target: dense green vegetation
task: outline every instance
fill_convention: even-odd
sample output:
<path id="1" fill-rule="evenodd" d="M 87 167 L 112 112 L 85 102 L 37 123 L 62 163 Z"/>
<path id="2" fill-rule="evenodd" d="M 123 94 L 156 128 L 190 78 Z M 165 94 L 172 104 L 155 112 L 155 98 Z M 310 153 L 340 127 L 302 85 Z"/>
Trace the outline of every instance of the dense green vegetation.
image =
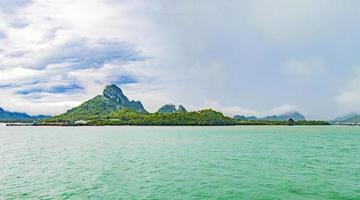
<path id="1" fill-rule="evenodd" d="M 235 125 L 234 120 L 228 117 L 225 117 L 222 113 L 211 110 L 211 109 L 194 112 L 182 113 L 181 112 L 177 113 L 140 113 L 128 108 L 122 108 L 117 112 L 113 112 L 108 115 L 92 115 L 88 116 L 84 115 L 82 116 L 82 120 L 87 120 L 89 125 L 200 125 Z M 79 120 L 78 117 L 70 118 L 60 116 L 55 117 L 45 121 L 48 122 L 64 122 L 73 123 L 77 120 Z"/>
<path id="2" fill-rule="evenodd" d="M 54 117 L 48 120 L 55 121 L 74 121 L 84 119 L 95 119 L 107 114 L 115 111 L 118 109 L 117 104 L 117 103 L 112 101 L 108 101 L 101 95 L 99 95 L 94 98 L 90 100 L 85 102 L 79 106 L 69 110 L 65 113 Z"/>
<path id="3" fill-rule="evenodd" d="M 257 120 L 245 121 L 233 119 L 225 116 L 221 113 L 210 109 L 193 112 L 181 113 L 140 113 L 128 108 L 123 108 L 115 112 L 111 112 L 111 114 L 105 115 L 83 115 L 81 120 L 86 120 L 88 125 L 129 125 L 160 126 L 186 125 L 203 126 L 240 125 L 328 125 L 328 123 L 320 121 L 297 121 L 293 122 L 285 121 L 271 121 Z M 65 117 L 61 115 L 44 121 L 48 123 L 55 122 L 64 122 L 70 125 L 76 122 L 76 120 L 80 120 L 78 116 L 72 118 L 71 115 Z"/>

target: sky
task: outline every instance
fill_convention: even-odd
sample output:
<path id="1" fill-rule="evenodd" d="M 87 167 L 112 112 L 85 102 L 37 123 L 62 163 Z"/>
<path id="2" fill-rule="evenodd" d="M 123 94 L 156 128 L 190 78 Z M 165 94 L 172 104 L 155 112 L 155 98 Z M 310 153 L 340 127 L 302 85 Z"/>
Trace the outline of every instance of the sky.
<path id="1" fill-rule="evenodd" d="M 116 83 L 130 99 L 141 100 L 147 110 L 153 112 L 163 105 L 169 103 L 182 104 L 191 111 L 210 107 L 231 116 L 236 114 L 262 116 L 297 110 L 301 112 L 309 119 L 319 119 L 328 120 L 347 113 L 360 112 L 360 59 L 359 55 L 360 43 L 360 1 L 352 0 L 272 0 L 230 0 L 226 1 L 204 0 L 145 0 L 0 0 L 0 107 L 7 110 L 25 112 L 32 114 L 59 114 L 101 93 L 106 84 Z"/>

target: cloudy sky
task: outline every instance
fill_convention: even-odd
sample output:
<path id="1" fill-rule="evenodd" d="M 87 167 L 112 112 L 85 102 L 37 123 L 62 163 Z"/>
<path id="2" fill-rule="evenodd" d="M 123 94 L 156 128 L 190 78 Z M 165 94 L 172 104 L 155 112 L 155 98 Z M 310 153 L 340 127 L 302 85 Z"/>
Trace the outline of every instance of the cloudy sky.
<path id="1" fill-rule="evenodd" d="M 141 100 L 149 111 L 156 111 L 162 104 L 169 103 L 183 104 L 191 110 L 209 107 L 219 110 L 229 115 L 239 114 L 259 116 L 280 113 L 295 109 L 301 111 L 310 119 L 331 119 L 339 115 L 360 111 L 360 1 L 326 0 L 246 0 L 227 1 L 191 0 L 143 0 L 0 0 L 0 106 L 8 110 L 26 112 L 33 114 L 58 114 L 100 93 L 106 84 L 115 83 L 121 87 L 130 99 Z"/>

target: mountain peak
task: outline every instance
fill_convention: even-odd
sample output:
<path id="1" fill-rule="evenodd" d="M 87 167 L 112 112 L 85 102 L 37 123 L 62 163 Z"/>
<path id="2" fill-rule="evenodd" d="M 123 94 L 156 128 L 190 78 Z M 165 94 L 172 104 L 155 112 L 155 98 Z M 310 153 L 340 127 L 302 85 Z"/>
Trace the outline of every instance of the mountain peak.
<path id="1" fill-rule="evenodd" d="M 180 105 L 179 105 L 177 110 L 176 105 L 172 104 L 167 104 L 163 106 L 158 110 L 158 113 L 184 113 L 188 111 L 184 108 L 184 106 Z"/>
<path id="2" fill-rule="evenodd" d="M 114 101 L 121 103 L 128 103 L 129 101 L 129 99 L 125 96 L 120 88 L 114 84 L 111 84 L 106 86 L 103 92 L 103 96 L 108 99 Z"/>
<path id="3" fill-rule="evenodd" d="M 179 105 L 178 108 L 178 110 L 177 111 L 181 113 L 186 113 L 187 111 L 183 105 Z"/>
<path id="4" fill-rule="evenodd" d="M 82 120 L 92 118 L 95 116 L 109 116 L 112 112 L 117 112 L 121 109 L 125 108 L 127 109 L 131 109 L 139 113 L 147 113 L 140 101 L 129 100 L 123 93 L 121 89 L 117 86 L 113 84 L 106 86 L 103 91 L 103 95 L 98 95 L 91 99 L 85 102 L 80 105 L 69 110 L 65 113 L 54 117 L 59 119 Z"/>
<path id="5" fill-rule="evenodd" d="M 167 104 L 163 106 L 157 111 L 160 113 L 175 113 L 177 110 L 175 105 L 173 104 Z"/>
<path id="6" fill-rule="evenodd" d="M 0 112 L 4 112 L 4 111 L 0 106 Z"/>

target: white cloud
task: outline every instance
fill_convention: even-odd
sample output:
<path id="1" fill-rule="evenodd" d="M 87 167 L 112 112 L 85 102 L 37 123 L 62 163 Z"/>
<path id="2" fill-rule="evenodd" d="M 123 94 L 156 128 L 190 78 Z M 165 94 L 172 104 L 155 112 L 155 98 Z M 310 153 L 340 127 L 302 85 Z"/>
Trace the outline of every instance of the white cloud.
<path id="1" fill-rule="evenodd" d="M 358 74 L 351 79 L 350 79 L 345 87 L 341 88 L 341 92 L 340 93 L 336 98 L 336 102 L 344 108 L 348 109 L 351 112 L 356 112 L 354 111 L 360 112 L 360 74 Z"/>
<path id="2" fill-rule="evenodd" d="M 26 112 L 33 115 L 42 114 L 50 114 L 61 113 L 70 108 L 74 106 L 79 105 L 80 101 L 72 101 L 72 96 L 75 100 L 77 97 L 67 94 L 56 94 L 39 97 L 38 101 L 34 100 L 29 102 L 29 99 L 20 96 L 14 95 L 15 89 L 9 89 L 7 90 L 1 89 L 0 94 L 2 97 L 0 100 L 1 107 L 7 110 L 21 112 Z"/>
<path id="3" fill-rule="evenodd" d="M 300 109 L 293 105 L 281 105 L 283 106 L 276 107 L 268 111 L 263 114 L 264 115 L 268 116 L 269 115 L 279 115 L 287 113 L 296 111 L 305 114 Z"/>
<path id="4" fill-rule="evenodd" d="M 2 97 L 0 105 L 10 110 L 28 112 L 32 114 L 57 114 L 63 112 L 68 108 L 75 105 L 100 93 L 105 85 L 109 83 L 115 83 L 119 85 L 134 84 L 140 82 L 144 84 L 152 80 L 151 75 L 132 63 L 147 60 L 142 52 L 145 48 L 135 45 L 136 38 L 142 34 L 134 34 L 136 28 L 129 18 L 129 11 L 134 4 L 111 3 L 103 0 L 91 0 L 87 1 L 75 0 L 65 0 L 47 1 L 37 0 L 30 2 L 23 1 L 9 6 L 5 10 L 0 9 L 0 31 L 5 36 L 0 38 L 0 93 Z"/>
<path id="5" fill-rule="evenodd" d="M 326 69 L 326 67 L 324 63 L 321 59 L 314 57 L 310 58 L 308 58 L 303 60 L 295 59 L 291 59 L 287 61 L 283 64 L 283 70 L 286 75 L 290 75 L 291 77 L 306 78 L 311 78 L 311 77 L 320 73 Z"/>
<path id="6" fill-rule="evenodd" d="M 327 37 L 341 30 L 338 15 L 344 15 L 350 9 L 346 9 L 346 3 L 342 1 L 312 0 L 274 0 L 270 1 L 266 0 L 260 0 L 256 1 L 253 1 L 252 7 L 253 11 L 249 20 L 251 25 L 255 27 L 268 41 L 274 41 L 282 43 L 297 42 L 303 42 L 307 40 L 319 37 Z"/>
<path id="7" fill-rule="evenodd" d="M 220 104 L 219 102 L 211 100 L 206 100 L 203 105 L 201 109 L 210 108 L 214 109 L 215 110 L 223 112 L 225 115 L 230 116 L 240 115 L 249 116 L 260 116 L 261 114 L 260 112 L 253 110 L 244 108 L 237 106 L 225 106 Z"/>
<path id="8" fill-rule="evenodd" d="M 284 105 L 270 109 L 270 110 L 261 111 L 257 110 L 249 109 L 237 106 L 225 106 L 220 104 L 219 102 L 210 100 L 206 100 L 203 104 L 202 106 L 192 106 L 190 107 L 194 110 L 207 108 L 211 108 L 222 112 L 226 115 L 232 117 L 236 115 L 250 116 L 263 117 L 273 115 L 278 115 L 287 113 L 295 111 L 301 112 L 303 112 L 296 107 L 297 106 L 289 105 Z"/>
<path id="9" fill-rule="evenodd" d="M 17 67 L 15 68 L 11 68 L 5 69 L 0 71 L 0 80 L 1 84 L 5 85 L 13 83 L 23 83 L 27 80 L 28 81 L 37 78 L 41 77 L 44 73 L 45 72 L 37 70 L 33 69 L 30 69 L 21 67 Z"/>
<path id="10" fill-rule="evenodd" d="M 119 65 L 115 63 L 113 64 L 106 64 L 99 68 L 73 69 L 69 69 L 64 65 L 50 65 L 43 70 L 20 68 L 7 69 L 0 71 L 0 80 L 2 84 L 0 92 L 2 97 L 0 105 L 6 105 L 6 107 L 16 111 L 24 111 L 35 114 L 43 113 L 44 114 L 57 114 L 63 112 L 65 108 L 76 105 L 101 93 L 105 85 L 109 83 L 116 83 L 119 85 L 135 85 L 127 87 L 134 87 L 137 85 L 145 85 L 152 81 L 152 78 L 147 75 L 134 66 L 128 65 Z M 141 94 L 152 91 L 147 87 L 140 87 L 140 90 L 133 90 Z M 58 92 L 56 90 L 60 85 L 63 91 Z M 64 91 L 67 88 L 71 88 L 69 92 Z M 38 112 L 34 112 L 37 104 Z M 72 90 L 73 85 L 77 86 Z M 35 83 L 30 81 L 36 80 Z"/>
<path id="11" fill-rule="evenodd" d="M 346 39 L 357 35 L 358 29 L 357 1 L 314 1 L 306 0 L 290 1 L 282 0 L 268 1 L 264 0 L 250 1 L 211 1 L 201 0 L 167 1 L 163 0 L 147 1 L 84 0 L 28 0 L 0 1 L 0 92 L 2 99 L 0 106 L 35 112 L 55 113 L 62 112 L 64 108 L 78 103 L 100 93 L 105 84 L 124 78 L 123 82 L 137 80 L 137 82 L 120 85 L 131 98 L 141 100 L 149 110 L 154 110 L 166 103 L 179 103 L 198 106 L 193 108 L 209 106 L 203 99 L 214 99 L 219 102 L 225 101 L 229 104 L 238 105 L 238 101 L 248 101 L 243 104 L 262 107 L 265 103 L 284 102 L 292 98 L 278 90 L 278 85 L 290 90 L 281 78 L 277 79 L 277 71 L 272 69 L 278 67 L 279 60 L 292 57 L 297 58 L 299 54 L 306 59 L 293 59 L 284 63 L 284 72 L 291 77 L 309 78 L 325 69 L 325 64 L 320 58 L 308 58 L 314 44 L 325 44 L 323 48 L 317 48 L 319 54 L 311 52 L 323 58 L 329 58 L 321 54 L 329 41 L 340 41 L 346 43 Z M 234 106 L 229 107 L 217 105 L 229 114 L 262 114 L 266 113 Z M 48 93 L 59 85 L 69 87 L 76 85 L 85 88 L 77 94 L 70 93 Z M 21 95 L 16 92 L 26 90 L 37 90 L 43 88 L 35 94 Z M 15 99 L 12 103 L 3 99 Z M 342 35 L 342 31 L 346 31 L 346 38 Z M 124 56 L 117 56 L 118 51 Z M 261 92 L 265 88 L 269 91 Z"/>

